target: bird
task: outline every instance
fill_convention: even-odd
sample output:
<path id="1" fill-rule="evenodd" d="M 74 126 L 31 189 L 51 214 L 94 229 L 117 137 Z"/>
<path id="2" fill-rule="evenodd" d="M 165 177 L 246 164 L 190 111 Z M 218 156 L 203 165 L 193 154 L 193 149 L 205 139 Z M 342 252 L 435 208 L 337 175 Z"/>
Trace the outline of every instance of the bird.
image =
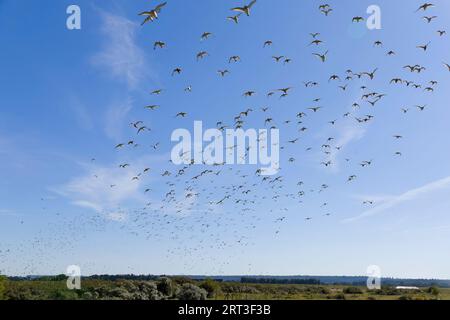
<path id="1" fill-rule="evenodd" d="M 333 80 L 333 81 L 338 80 L 340 81 L 340 77 L 337 75 L 331 75 L 329 79 L 329 82 Z"/>
<path id="2" fill-rule="evenodd" d="M 208 52 L 204 51 L 199 52 L 196 56 L 197 60 L 198 61 L 202 59 L 206 56 L 209 55 Z"/>
<path id="3" fill-rule="evenodd" d="M 356 22 L 358 23 L 365 20 L 363 19 L 365 18 L 358 16 L 352 18 L 352 22 Z"/>
<path id="4" fill-rule="evenodd" d="M 374 42 L 374 46 L 383 46 L 383 43 L 380 41 L 378 40 Z"/>
<path id="5" fill-rule="evenodd" d="M 434 7 L 434 4 L 430 3 L 425 3 L 421 5 L 416 11 L 417 12 L 421 10 L 426 11 L 428 8 L 433 7 Z"/>
<path id="6" fill-rule="evenodd" d="M 331 8 L 327 8 L 329 9 L 323 9 L 319 11 L 322 13 L 326 16 L 327 16 L 334 10 Z"/>
<path id="7" fill-rule="evenodd" d="M 141 25 L 143 25 L 150 21 L 151 22 L 152 22 L 157 19 L 158 19 L 158 15 L 163 7 L 168 3 L 166 2 L 160 4 L 153 9 L 149 11 L 145 11 L 138 14 L 141 16 L 146 16 L 145 20 L 143 21 Z"/>
<path id="8" fill-rule="evenodd" d="M 238 56 L 231 56 L 229 59 L 229 63 L 233 62 L 237 62 L 241 61 L 241 58 Z"/>
<path id="9" fill-rule="evenodd" d="M 313 55 L 318 57 L 323 62 L 325 62 L 327 58 L 328 51 L 327 51 L 323 54 L 313 53 Z"/>
<path id="10" fill-rule="evenodd" d="M 283 58 L 285 57 L 283 56 L 272 56 L 273 59 L 277 62 L 278 62 Z"/>
<path id="11" fill-rule="evenodd" d="M 225 69 L 226 70 L 218 70 L 218 72 L 223 78 L 228 72 L 229 74 L 229 71 Z"/>
<path id="12" fill-rule="evenodd" d="M 173 76 L 176 74 L 181 74 L 182 70 L 182 69 L 178 67 L 174 69 L 173 68 L 172 75 Z"/>
<path id="13" fill-rule="evenodd" d="M 151 92 L 152 95 L 157 95 L 161 94 L 163 90 L 162 89 L 158 89 Z"/>
<path id="14" fill-rule="evenodd" d="M 201 36 L 201 41 L 206 40 L 211 36 L 212 36 L 212 33 L 210 32 L 204 32 Z"/>
<path id="15" fill-rule="evenodd" d="M 161 48 L 161 49 L 165 47 L 166 45 L 166 43 L 161 41 L 157 41 L 155 42 L 154 43 L 154 49 L 155 51 L 157 47 Z"/>
<path id="16" fill-rule="evenodd" d="M 149 130 L 151 130 L 146 127 L 147 126 L 143 126 L 139 128 L 137 132 L 138 134 L 144 131 Z"/>
<path id="17" fill-rule="evenodd" d="M 403 83 L 403 80 L 400 78 L 394 78 L 390 81 L 391 85 L 393 83 L 397 84 L 399 83 Z"/>
<path id="18" fill-rule="evenodd" d="M 313 45 L 313 44 L 317 46 L 318 45 L 322 44 L 324 42 L 318 39 L 314 39 L 314 40 L 310 42 L 309 46 Z"/>
<path id="19" fill-rule="evenodd" d="M 415 106 L 421 111 L 425 111 L 424 110 L 426 107 L 426 105 L 421 105 L 423 106 L 420 105 Z"/>
<path id="20" fill-rule="evenodd" d="M 253 5 L 258 1 L 254 0 L 247 5 L 245 5 L 241 7 L 235 7 L 230 10 L 239 12 L 244 13 L 248 16 L 250 16 L 250 10 Z"/>
<path id="21" fill-rule="evenodd" d="M 373 80 L 375 76 L 375 74 L 378 69 L 377 67 L 376 69 L 375 69 L 371 72 L 363 72 L 363 74 L 368 75 L 371 80 Z"/>
<path id="22" fill-rule="evenodd" d="M 280 91 L 284 93 L 285 94 L 287 94 L 292 88 L 293 87 L 289 87 L 285 88 L 277 89 L 277 91 Z"/>
<path id="23" fill-rule="evenodd" d="M 437 16 L 423 16 L 423 20 L 424 19 L 428 22 L 426 23 L 431 23 L 432 21 L 433 20 L 437 18 Z"/>
<path id="24" fill-rule="evenodd" d="M 311 107 L 307 109 L 310 110 L 314 112 L 314 113 L 318 112 L 321 108 L 322 107 Z"/>
<path id="25" fill-rule="evenodd" d="M 239 19 L 241 15 L 241 13 L 238 14 L 233 16 L 229 16 L 228 15 L 227 20 L 233 21 L 236 25 L 237 24 L 239 23 Z"/>
<path id="26" fill-rule="evenodd" d="M 431 42 L 429 42 L 425 45 L 420 45 L 416 47 L 419 49 L 424 49 L 422 50 L 427 51 L 428 47 L 429 46 Z"/>
<path id="27" fill-rule="evenodd" d="M 443 62 L 443 65 L 447 67 L 447 68 L 450 73 L 450 64 Z"/>

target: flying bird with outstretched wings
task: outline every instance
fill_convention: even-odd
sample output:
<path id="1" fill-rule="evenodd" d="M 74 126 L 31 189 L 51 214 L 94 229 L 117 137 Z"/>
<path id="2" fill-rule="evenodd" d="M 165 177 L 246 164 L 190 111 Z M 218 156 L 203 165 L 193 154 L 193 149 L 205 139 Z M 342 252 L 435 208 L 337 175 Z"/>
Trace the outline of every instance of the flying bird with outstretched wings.
<path id="1" fill-rule="evenodd" d="M 139 13 L 139 16 L 146 16 L 145 20 L 143 21 L 141 25 L 143 25 L 150 21 L 151 22 L 152 22 L 157 19 L 158 19 L 158 15 L 163 7 L 168 3 L 166 2 L 160 4 L 153 9 L 149 11 L 146 11 Z"/>

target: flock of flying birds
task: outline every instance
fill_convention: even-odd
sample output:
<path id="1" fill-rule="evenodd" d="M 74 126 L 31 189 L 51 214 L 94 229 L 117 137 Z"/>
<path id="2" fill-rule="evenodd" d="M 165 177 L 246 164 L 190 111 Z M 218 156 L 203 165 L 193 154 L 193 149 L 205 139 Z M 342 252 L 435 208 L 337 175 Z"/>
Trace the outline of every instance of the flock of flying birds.
<path id="1" fill-rule="evenodd" d="M 146 177 L 153 174 L 163 181 L 164 191 L 161 199 L 157 200 L 152 186 L 146 187 L 141 191 L 151 199 L 144 207 L 128 212 L 129 222 L 120 227 L 137 236 L 145 235 L 147 239 L 169 240 L 173 245 L 167 252 L 167 257 L 184 257 L 198 263 L 211 259 L 206 252 L 237 247 L 241 249 L 254 245 L 251 232 L 267 221 L 272 221 L 274 237 L 281 232 L 283 225 L 289 222 L 293 210 L 284 203 L 294 203 L 295 212 L 309 193 L 325 194 L 333 187 L 326 182 L 310 185 L 299 179 L 294 186 L 286 184 L 282 165 L 278 176 L 262 176 L 259 168 L 250 173 L 238 166 L 228 166 L 220 162 L 212 166 L 198 166 L 193 163 L 179 167 L 174 165 L 168 160 L 167 168 L 158 173 L 150 166 L 136 169 L 131 179 L 135 183 L 145 181 Z M 329 74 L 327 85 L 335 84 L 337 92 L 345 94 L 356 83 L 360 87 L 361 95 L 339 119 L 329 119 L 327 125 L 334 126 L 343 119 L 353 121 L 360 126 L 364 126 L 376 119 L 376 108 L 388 95 L 381 90 L 372 87 L 371 83 L 384 71 L 381 67 L 360 71 L 348 69 L 339 74 Z M 280 143 L 282 159 L 294 148 L 300 149 L 299 144 L 310 129 L 307 121 L 325 111 L 319 97 L 310 102 L 311 106 L 299 111 L 291 119 L 281 120 L 276 118 L 276 111 L 270 115 L 273 109 L 269 106 L 246 108 L 233 116 L 228 121 L 222 120 L 216 121 L 217 128 L 223 131 L 228 128 L 243 128 L 250 117 L 257 115 L 263 119 L 262 125 L 267 128 L 294 127 L 299 135 Z M 419 91 L 425 94 L 432 94 L 438 87 L 438 81 L 426 78 L 428 67 L 419 62 L 405 65 L 397 72 L 402 75 L 385 80 L 385 86 L 401 86 Z M 335 156 L 344 147 L 337 144 L 337 137 L 329 136 L 318 146 L 307 146 L 304 151 L 320 150 L 322 160 L 317 164 L 327 168 L 334 166 Z M 134 132 L 131 138 L 114 146 L 118 153 L 142 146 L 135 140 L 148 138 L 144 134 L 152 135 L 151 128 L 145 124 L 145 120 L 135 120 L 130 125 Z M 306 46 L 312 48 L 311 59 L 316 59 L 321 63 L 326 64 L 333 50 L 325 48 L 325 40 L 319 32 L 313 32 Z M 257 0 L 230 9 L 231 14 L 223 17 L 231 24 L 238 26 L 243 18 L 251 19 L 258 6 Z M 286 98 L 299 87 L 307 91 L 321 86 L 320 81 L 306 80 L 295 86 L 283 87 L 263 93 L 271 104 L 271 97 Z M 142 23 L 143 28 L 149 28 L 165 14 L 170 4 L 164 2 L 149 10 L 139 13 L 144 19 Z M 346 158 L 346 164 L 353 165 L 355 172 L 345 177 L 347 183 L 354 183 L 366 169 L 377 163 L 372 159 L 357 160 Z M 233 77 L 231 68 L 245 61 L 237 54 L 224 58 L 227 66 L 214 71 L 219 78 Z M 435 41 L 445 41 L 446 29 L 432 29 L 434 38 L 411 49 L 428 52 Z M 423 13 L 422 19 L 432 27 L 439 17 L 430 14 L 436 5 L 425 3 L 418 7 L 415 14 Z M 306 223 L 333 215 L 330 203 L 324 199 L 318 209 L 321 215 L 311 214 L 303 217 Z M 395 48 L 386 50 L 381 39 L 367 45 L 384 51 L 385 59 L 391 59 L 397 55 Z M 216 269 L 210 272 L 220 273 L 234 260 L 233 256 L 224 256 L 218 259 Z M 424 112 L 431 106 L 424 104 L 408 107 L 402 106 L 398 108 L 398 113 L 405 114 L 413 111 Z M 293 58 L 283 55 L 271 55 L 273 63 L 288 65 L 294 62 Z M 328 4 L 321 4 L 318 8 L 318 13 L 330 18 L 335 8 Z M 246 103 L 259 93 L 255 90 L 244 89 L 239 94 L 245 98 Z M 91 224 L 101 229 L 106 220 L 83 217 Z M 199 63 L 210 55 L 206 50 L 200 50 L 194 57 Z M 150 115 L 162 108 L 158 103 L 144 106 Z M 164 41 L 155 39 L 153 45 L 154 51 L 167 48 Z M 280 204 L 279 208 L 266 213 L 261 212 L 265 204 Z M 354 24 L 366 22 L 363 16 L 350 16 L 348 21 Z M 184 73 L 183 67 L 179 66 L 169 71 L 174 78 Z M 165 89 L 155 89 L 150 91 L 152 99 L 165 94 Z M 268 50 L 276 42 L 268 39 L 261 44 L 261 50 Z M 211 41 L 212 32 L 206 31 L 199 35 L 201 41 Z M 173 118 L 189 118 L 188 110 L 174 113 Z M 125 170 L 134 170 L 133 163 L 120 163 L 119 168 Z M 295 165 L 297 158 L 288 155 L 286 165 Z M 376 201 L 367 198 L 361 205 L 366 206 L 376 205 Z M 403 139 L 402 133 L 393 133 L 392 138 L 395 142 Z M 162 142 L 155 142 L 150 149 L 156 151 L 161 148 Z M 184 90 L 186 94 L 199 89 L 189 85 Z M 403 154 L 400 148 L 391 156 L 400 158 Z M 450 65 L 443 61 L 443 69 L 450 72 Z M 407 75 L 414 75 L 414 79 L 423 79 L 419 82 L 410 80 Z M 184 261 L 184 271 L 193 266 Z M 118 186 L 113 184 L 106 187 L 113 189 Z M 260 192 L 270 191 L 269 195 Z"/>

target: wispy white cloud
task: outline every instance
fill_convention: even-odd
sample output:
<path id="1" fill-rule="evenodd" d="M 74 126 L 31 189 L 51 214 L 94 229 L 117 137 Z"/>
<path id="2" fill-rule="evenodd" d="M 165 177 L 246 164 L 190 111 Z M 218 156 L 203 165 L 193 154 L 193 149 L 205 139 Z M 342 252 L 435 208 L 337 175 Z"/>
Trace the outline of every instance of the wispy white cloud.
<path id="1" fill-rule="evenodd" d="M 110 106 L 107 110 L 105 116 L 105 131 L 107 136 L 115 141 L 119 141 L 122 140 L 124 126 L 127 122 L 126 117 L 132 108 L 132 101 L 129 97 L 125 101 L 121 102 L 117 102 Z"/>
<path id="2" fill-rule="evenodd" d="M 365 218 L 370 217 L 383 212 L 403 203 L 414 200 L 420 196 L 433 192 L 446 188 L 450 186 L 450 176 L 445 178 L 438 180 L 415 189 L 410 190 L 400 195 L 390 197 L 385 201 L 381 204 L 373 208 L 368 210 L 357 216 L 343 220 L 343 222 L 351 222 Z"/>
<path id="3" fill-rule="evenodd" d="M 105 69 L 111 76 L 120 81 L 125 81 L 129 89 L 133 89 L 137 87 L 138 83 L 151 71 L 146 65 L 145 56 L 142 49 L 136 44 L 136 33 L 138 28 L 137 24 L 121 16 L 102 11 L 100 13 L 102 21 L 102 25 L 101 29 L 104 36 L 104 41 L 102 50 L 93 56 L 92 63 L 97 66 Z"/>
<path id="4" fill-rule="evenodd" d="M 93 56 L 92 61 L 93 65 L 102 69 L 114 79 L 125 84 L 128 91 L 139 89 L 141 83 L 148 87 L 149 82 L 155 82 L 157 78 L 156 74 L 145 57 L 144 51 L 140 47 L 137 42 L 137 33 L 139 29 L 139 25 L 132 21 L 119 15 L 103 11 L 99 11 L 102 22 L 101 30 L 104 37 L 103 45 L 100 51 Z M 132 108 L 133 101 L 128 96 L 124 97 L 115 97 L 114 100 L 106 110 L 104 119 L 105 123 L 105 131 L 108 137 L 116 141 L 122 139 L 123 132 L 124 120 Z M 78 115 L 83 117 L 83 112 Z"/>
<path id="5" fill-rule="evenodd" d="M 75 119 L 80 127 L 85 130 L 89 130 L 93 128 L 94 124 L 93 119 L 88 109 L 84 103 L 77 97 L 75 95 L 71 95 L 68 100 L 68 105 L 70 109 L 74 114 L 75 115 Z"/>
<path id="6" fill-rule="evenodd" d="M 85 208 L 90 209 L 113 220 L 123 220 L 126 214 L 122 209 L 128 205 L 145 203 L 142 188 L 144 182 L 147 178 L 143 177 L 138 180 L 132 180 L 142 169 L 137 165 L 123 169 L 118 167 L 118 165 L 101 167 L 92 165 L 87 168 L 87 173 L 79 177 L 74 178 L 64 185 L 56 188 L 52 188 L 53 191 L 69 199 L 73 205 Z"/>
<path id="7" fill-rule="evenodd" d="M 351 196 L 353 198 L 362 201 L 371 201 L 377 204 L 381 204 L 391 200 L 395 198 L 396 196 L 384 194 L 375 194 L 377 195 L 371 194 L 356 194 Z"/>
<path id="8" fill-rule="evenodd" d="M 340 150 L 335 149 L 331 150 L 330 159 L 332 162 L 332 167 L 335 171 L 339 169 L 339 163 L 337 157 L 339 152 L 344 150 L 350 143 L 360 140 L 365 136 L 367 129 L 352 123 L 353 124 L 348 124 L 339 129 L 338 136 L 336 142 L 336 146 L 340 148 Z"/>
<path id="9" fill-rule="evenodd" d="M 352 115 L 341 120 L 337 121 L 336 125 L 332 127 L 333 132 L 332 132 L 331 136 L 335 137 L 334 144 L 335 147 L 339 147 L 339 150 L 335 148 L 332 148 L 327 158 L 327 161 L 331 161 L 331 165 L 329 168 L 334 172 L 338 172 L 340 168 L 339 154 L 343 153 L 347 147 L 351 144 L 364 138 L 367 132 L 367 125 L 362 125 L 357 122 L 354 118 L 357 114 L 353 108 L 352 105 L 354 102 L 359 100 L 360 92 L 355 90 L 355 92 L 351 95 L 353 96 L 351 100 L 349 100 L 348 105 L 347 111 L 351 113 Z"/>
<path id="10" fill-rule="evenodd" d="M 0 209 L 0 216 L 18 216 L 18 214 L 14 211 L 7 209 Z"/>

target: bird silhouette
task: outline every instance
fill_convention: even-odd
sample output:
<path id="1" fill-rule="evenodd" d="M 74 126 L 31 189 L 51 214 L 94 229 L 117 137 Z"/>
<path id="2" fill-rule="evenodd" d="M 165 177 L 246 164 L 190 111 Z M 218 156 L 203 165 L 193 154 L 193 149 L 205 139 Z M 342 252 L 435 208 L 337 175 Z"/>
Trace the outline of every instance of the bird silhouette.
<path id="1" fill-rule="evenodd" d="M 247 5 L 245 5 L 241 7 L 235 7 L 230 10 L 239 12 L 244 13 L 248 16 L 250 16 L 250 10 L 252 7 L 252 6 L 258 1 L 254 0 Z"/>
<path id="2" fill-rule="evenodd" d="M 158 15 L 163 7 L 168 3 L 166 2 L 160 4 L 153 9 L 149 11 L 145 11 L 138 14 L 141 16 L 146 16 L 145 20 L 143 21 L 141 25 L 143 25 L 147 23 L 148 22 L 152 22 L 157 19 L 158 19 Z"/>

